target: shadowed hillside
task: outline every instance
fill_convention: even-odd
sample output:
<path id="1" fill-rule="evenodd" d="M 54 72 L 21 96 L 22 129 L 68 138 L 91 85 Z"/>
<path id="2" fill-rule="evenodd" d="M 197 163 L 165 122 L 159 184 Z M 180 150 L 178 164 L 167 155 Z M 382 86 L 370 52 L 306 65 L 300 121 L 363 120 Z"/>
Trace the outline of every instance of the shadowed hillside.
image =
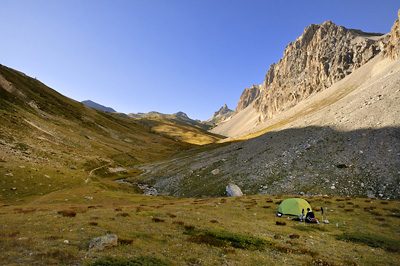
<path id="1" fill-rule="evenodd" d="M 400 181 L 400 128 L 363 129 L 350 131 L 338 131 L 328 127 L 307 127 L 305 128 L 294 128 L 270 132 L 256 138 L 232 144 L 193 156 L 175 159 L 171 161 L 159 162 L 145 166 L 148 171 L 143 177 L 146 182 L 150 182 L 166 194 L 171 195 L 192 196 L 225 196 L 225 187 L 229 182 L 233 182 L 240 186 L 245 194 L 282 194 L 331 195 L 369 197 L 379 197 L 400 199 L 400 189 L 398 185 Z"/>

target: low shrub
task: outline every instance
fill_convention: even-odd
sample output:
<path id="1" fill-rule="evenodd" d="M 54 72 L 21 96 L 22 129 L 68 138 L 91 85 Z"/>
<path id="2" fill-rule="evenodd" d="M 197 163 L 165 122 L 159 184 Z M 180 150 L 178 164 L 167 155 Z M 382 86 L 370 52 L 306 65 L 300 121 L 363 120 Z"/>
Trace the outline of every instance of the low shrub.
<path id="1" fill-rule="evenodd" d="M 139 265 L 148 266 L 171 266 L 173 265 L 169 263 L 159 259 L 145 256 L 143 256 L 136 258 L 118 258 L 110 257 L 106 256 L 98 259 L 93 263 L 90 265 L 95 266 L 111 266 L 109 265 L 116 266 L 141 266 Z"/>
<path id="2" fill-rule="evenodd" d="M 286 222 L 282 221 L 283 222 L 279 221 L 276 221 L 276 225 L 285 226 L 286 224 Z"/>
<path id="3" fill-rule="evenodd" d="M 165 222 L 165 220 L 161 218 L 155 217 L 154 218 L 153 216 L 152 221 L 157 223 L 161 222 Z"/>
<path id="4" fill-rule="evenodd" d="M 275 246 L 271 246 L 270 249 L 285 253 L 293 253 L 302 254 L 306 254 L 310 255 L 314 257 L 314 256 L 318 255 L 318 253 L 309 249 L 305 248 L 299 248 L 299 249 L 283 246 L 277 245 L 273 245 Z"/>
<path id="5" fill-rule="evenodd" d="M 118 238 L 118 244 L 123 245 L 131 245 L 133 243 L 133 239 L 128 239 Z"/>
<path id="6" fill-rule="evenodd" d="M 121 213 L 117 214 L 117 216 L 128 217 L 130 216 L 129 213 Z"/>
<path id="7" fill-rule="evenodd" d="M 195 226 L 193 225 L 184 225 L 185 230 L 190 231 L 195 229 Z"/>
<path id="8" fill-rule="evenodd" d="M 57 212 L 59 213 L 57 214 L 61 214 L 64 217 L 74 217 L 76 216 L 76 212 L 71 210 L 62 210 Z"/>
<path id="9" fill-rule="evenodd" d="M 336 239 L 358 243 L 370 246 L 370 247 L 379 248 L 385 249 L 389 251 L 400 251 L 399 246 L 400 248 L 400 241 L 376 235 L 368 234 L 360 232 L 352 232 L 348 233 L 344 233 L 340 235 L 336 235 Z"/>
<path id="10" fill-rule="evenodd" d="M 173 224 L 175 224 L 183 226 L 184 224 L 184 222 L 182 221 L 173 221 Z"/>
<path id="11" fill-rule="evenodd" d="M 400 218 L 400 214 L 393 213 L 391 214 L 390 214 L 385 215 L 389 217 Z"/>
<path id="12" fill-rule="evenodd" d="M 256 250 L 262 250 L 273 244 L 262 238 L 257 237 L 249 235 L 234 233 L 226 231 L 199 230 L 198 230 L 191 230 L 184 233 L 189 235 L 189 240 L 196 243 L 204 243 L 212 246 L 223 247 L 231 247 L 243 249 Z"/>
<path id="13" fill-rule="evenodd" d="M 168 212 L 167 215 L 172 218 L 176 218 L 178 216 L 172 213 Z"/>

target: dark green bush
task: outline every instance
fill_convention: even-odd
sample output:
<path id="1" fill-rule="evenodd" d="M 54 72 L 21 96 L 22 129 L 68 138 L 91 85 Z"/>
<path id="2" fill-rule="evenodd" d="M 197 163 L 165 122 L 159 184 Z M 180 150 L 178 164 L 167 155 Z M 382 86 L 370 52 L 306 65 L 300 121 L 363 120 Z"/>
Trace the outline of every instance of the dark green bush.
<path id="1" fill-rule="evenodd" d="M 110 257 L 106 256 L 108 257 L 103 257 L 98 259 L 92 264 L 90 265 L 95 266 L 171 266 L 173 265 L 169 263 L 156 258 L 149 257 L 143 256 L 136 258 L 116 258 Z"/>
<path id="2" fill-rule="evenodd" d="M 272 244 L 265 239 L 249 235 L 228 232 L 226 231 L 197 230 L 191 230 L 184 233 L 190 235 L 189 240 L 196 243 L 203 243 L 208 244 L 212 246 L 223 247 L 231 247 L 243 249 L 257 250 L 261 250 Z"/>
<path id="3" fill-rule="evenodd" d="M 386 249 L 387 251 L 396 252 L 400 251 L 399 247 L 400 245 L 400 241 L 388 238 L 381 236 L 363 233 L 361 232 L 351 232 L 349 233 L 344 233 L 340 235 L 336 235 L 336 239 L 340 240 L 349 241 L 362 244 L 367 245 L 371 247 Z"/>

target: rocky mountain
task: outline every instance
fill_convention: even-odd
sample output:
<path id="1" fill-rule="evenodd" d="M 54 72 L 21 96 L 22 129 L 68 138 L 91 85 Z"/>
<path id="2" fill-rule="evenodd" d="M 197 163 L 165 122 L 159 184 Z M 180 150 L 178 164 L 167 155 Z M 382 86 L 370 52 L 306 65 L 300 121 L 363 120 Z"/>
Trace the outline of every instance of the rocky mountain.
<path id="1" fill-rule="evenodd" d="M 233 135 L 237 133 L 235 125 L 242 127 L 240 133 L 257 132 L 252 135 L 246 135 L 245 140 L 228 143 L 223 147 L 189 156 L 176 157 L 166 161 L 143 165 L 142 170 L 147 172 L 141 178 L 155 186 L 158 190 L 167 195 L 196 196 L 223 196 L 227 183 L 235 183 L 247 194 L 332 195 L 400 199 L 400 90 L 400 61 L 398 57 L 399 42 L 398 35 L 399 20 L 397 19 L 389 35 L 366 34 L 358 30 L 348 30 L 328 22 L 308 27 L 303 35 L 287 47 L 284 58 L 272 66 L 260 91 L 260 96 L 230 119 L 215 128 L 222 128 Z M 318 45 L 321 50 L 314 50 Z"/>
<path id="2" fill-rule="evenodd" d="M 330 21 L 326 21 L 322 24 L 316 25 L 312 24 L 306 28 L 301 36 L 287 46 L 281 58 L 277 64 L 272 64 L 265 77 L 264 83 L 244 90 L 235 111 L 235 115 L 250 105 L 254 110 L 252 127 L 264 122 L 283 111 L 291 108 L 303 100 L 316 93 L 324 90 L 353 72 L 385 49 L 391 41 L 391 34 L 366 33 L 360 30 L 349 29 L 337 25 Z M 215 129 L 213 132 L 228 136 L 239 136 L 250 129 L 248 128 L 236 129 L 236 134 L 232 134 L 232 130 L 227 132 L 223 127 Z M 229 124 L 238 123 L 230 119 Z"/>
<path id="3" fill-rule="evenodd" d="M 256 99 L 260 96 L 262 85 L 253 85 L 249 88 L 246 88 L 243 92 L 240 98 L 236 108 L 235 107 L 234 115 L 245 109 L 248 106 Z"/>
<path id="4" fill-rule="evenodd" d="M 399 19 L 397 19 L 393 26 L 391 30 L 390 36 L 391 36 L 386 48 L 384 52 L 386 56 L 392 59 L 392 60 L 396 60 L 400 58 L 400 11 L 399 9 L 398 14 Z"/>
<path id="5" fill-rule="evenodd" d="M 112 113 L 116 112 L 113 108 L 104 106 L 95 102 L 94 102 L 90 100 L 87 100 L 80 102 L 84 104 L 87 106 L 100 110 Z"/>
<path id="6" fill-rule="evenodd" d="M 220 108 L 217 112 L 214 113 L 213 117 L 206 121 L 205 122 L 210 124 L 215 125 L 224 121 L 230 117 L 233 113 L 233 112 L 231 109 L 230 110 L 226 104 L 224 106 Z"/>

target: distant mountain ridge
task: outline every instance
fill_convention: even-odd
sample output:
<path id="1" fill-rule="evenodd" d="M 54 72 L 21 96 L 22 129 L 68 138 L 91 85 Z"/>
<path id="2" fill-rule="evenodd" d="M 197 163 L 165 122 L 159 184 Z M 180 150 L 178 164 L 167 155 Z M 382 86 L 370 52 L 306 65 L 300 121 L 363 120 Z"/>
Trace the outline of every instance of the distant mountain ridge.
<path id="1" fill-rule="evenodd" d="M 87 106 L 100 110 L 112 113 L 115 113 L 116 112 L 113 108 L 104 106 L 95 102 L 94 102 L 90 100 L 87 100 L 80 102 L 84 104 Z"/>

